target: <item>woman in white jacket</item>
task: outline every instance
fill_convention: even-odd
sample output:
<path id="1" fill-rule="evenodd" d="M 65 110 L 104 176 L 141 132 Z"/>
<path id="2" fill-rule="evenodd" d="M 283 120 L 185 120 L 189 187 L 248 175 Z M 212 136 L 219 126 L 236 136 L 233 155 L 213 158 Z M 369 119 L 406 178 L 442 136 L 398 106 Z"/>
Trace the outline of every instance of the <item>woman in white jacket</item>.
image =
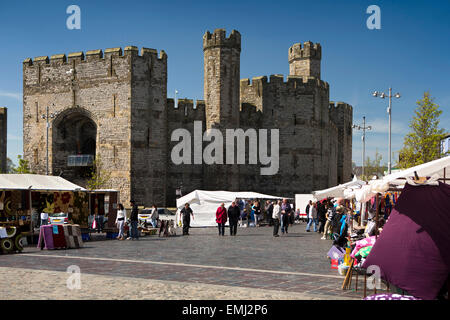
<path id="1" fill-rule="evenodd" d="M 158 224 L 159 215 L 158 210 L 155 204 L 154 206 L 153 204 L 152 209 L 151 215 L 150 217 L 153 228 L 157 228 Z"/>
<path id="2" fill-rule="evenodd" d="M 317 232 L 317 203 L 315 202 L 313 202 L 309 210 L 309 219 L 306 230 L 307 232 L 311 232 L 310 231 L 311 224 L 314 224 L 314 232 Z"/>
<path id="3" fill-rule="evenodd" d="M 272 217 L 274 225 L 273 234 L 274 237 L 279 237 L 278 232 L 280 224 L 281 216 L 281 202 L 280 200 L 274 205 L 273 210 Z"/>
<path id="4" fill-rule="evenodd" d="M 124 238 L 124 226 L 126 215 L 126 213 L 122 204 L 120 202 L 118 205 L 117 217 L 116 218 L 115 224 L 116 223 L 118 230 L 119 228 L 119 233 L 116 239 L 123 240 Z"/>

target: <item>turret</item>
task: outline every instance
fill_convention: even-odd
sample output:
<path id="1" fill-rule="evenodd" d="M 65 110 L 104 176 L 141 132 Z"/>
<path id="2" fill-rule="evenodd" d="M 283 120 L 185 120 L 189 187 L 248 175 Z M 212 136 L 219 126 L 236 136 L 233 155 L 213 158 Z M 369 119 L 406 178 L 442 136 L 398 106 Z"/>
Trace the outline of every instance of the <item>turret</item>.
<path id="1" fill-rule="evenodd" d="M 234 29 L 227 38 L 225 29 L 217 29 L 211 34 L 208 30 L 203 37 L 204 63 L 204 95 L 206 107 L 206 123 L 207 129 L 214 127 L 231 128 L 239 127 L 240 78 L 240 64 L 241 36 L 239 32 Z"/>
<path id="2" fill-rule="evenodd" d="M 314 77 L 320 79 L 321 47 L 319 43 L 314 44 L 308 41 L 303 44 L 299 43 L 295 44 L 289 48 L 289 55 L 290 75 L 300 76 L 305 77 Z"/>

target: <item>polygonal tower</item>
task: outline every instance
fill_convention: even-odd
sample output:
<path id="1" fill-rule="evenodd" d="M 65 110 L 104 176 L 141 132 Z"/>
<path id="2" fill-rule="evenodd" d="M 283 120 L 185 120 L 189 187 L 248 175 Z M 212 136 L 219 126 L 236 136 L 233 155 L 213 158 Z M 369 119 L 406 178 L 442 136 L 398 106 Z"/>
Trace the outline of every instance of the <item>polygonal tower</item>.
<path id="1" fill-rule="evenodd" d="M 204 91 L 206 122 L 206 130 L 213 128 L 219 129 L 225 138 L 225 129 L 233 129 L 239 127 L 240 110 L 240 64 L 241 36 L 239 32 L 234 29 L 227 39 L 225 29 L 216 29 L 212 34 L 207 31 L 203 37 L 204 63 Z M 205 167 L 205 175 L 204 186 L 209 190 L 239 190 L 239 169 L 237 164 L 216 163 Z M 225 153 L 225 143 L 223 152 Z"/>
<path id="2" fill-rule="evenodd" d="M 319 43 L 314 44 L 310 41 L 308 41 L 303 44 L 303 49 L 301 43 L 295 44 L 289 48 L 289 57 L 290 75 L 293 75 L 305 77 L 314 77 L 320 80 L 321 47 Z"/>
<path id="3" fill-rule="evenodd" d="M 211 34 L 208 30 L 203 37 L 204 63 L 204 96 L 206 107 L 206 126 L 208 130 L 213 127 L 228 128 L 239 128 L 240 93 L 240 64 L 241 36 L 239 31 L 233 30 L 227 39 L 225 29 L 217 29 Z"/>

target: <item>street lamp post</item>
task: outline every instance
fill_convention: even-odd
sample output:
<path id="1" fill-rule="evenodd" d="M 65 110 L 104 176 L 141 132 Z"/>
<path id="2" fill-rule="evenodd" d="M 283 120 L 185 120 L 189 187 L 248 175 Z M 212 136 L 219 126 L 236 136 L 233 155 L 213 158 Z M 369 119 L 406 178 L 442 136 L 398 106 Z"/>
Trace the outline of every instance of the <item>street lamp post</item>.
<path id="1" fill-rule="evenodd" d="M 49 130 L 50 124 L 49 119 L 52 119 L 56 117 L 57 113 L 49 113 L 49 107 L 47 104 L 46 110 L 46 114 L 42 114 L 41 117 L 42 119 L 46 120 L 46 175 L 48 175 L 49 171 Z"/>
<path id="2" fill-rule="evenodd" d="M 388 99 L 389 97 L 389 102 L 387 112 L 389 116 L 389 141 L 388 168 L 388 173 L 391 174 L 391 115 L 392 97 L 399 98 L 401 97 L 399 93 L 396 93 L 393 97 L 392 93 L 392 89 L 390 86 L 389 90 Z M 374 91 L 372 95 L 375 97 L 379 97 L 383 99 L 386 97 L 386 94 L 383 92 Z"/>
<path id="3" fill-rule="evenodd" d="M 352 128 L 354 128 L 358 130 L 363 130 L 362 141 L 363 141 L 362 160 L 362 176 L 364 176 L 365 170 L 365 140 L 366 130 L 370 130 L 373 128 L 370 126 L 366 126 L 365 116 L 363 116 L 363 125 L 353 125 Z"/>

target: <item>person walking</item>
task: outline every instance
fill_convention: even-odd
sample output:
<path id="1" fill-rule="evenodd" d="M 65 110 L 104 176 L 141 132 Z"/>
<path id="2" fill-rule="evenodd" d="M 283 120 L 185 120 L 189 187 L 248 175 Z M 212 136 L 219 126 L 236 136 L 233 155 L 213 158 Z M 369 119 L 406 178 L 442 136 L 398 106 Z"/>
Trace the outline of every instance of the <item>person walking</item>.
<path id="1" fill-rule="evenodd" d="M 329 234 L 331 234 L 331 226 L 334 215 L 336 213 L 335 211 L 335 207 L 330 203 L 328 203 L 328 209 L 326 215 L 326 223 L 325 223 L 323 235 L 321 239 L 326 241 L 328 233 Z"/>
<path id="2" fill-rule="evenodd" d="M 252 210 L 254 217 L 255 223 L 255 227 L 259 227 L 259 222 L 261 218 L 261 208 L 259 204 L 259 201 L 255 201 L 253 207 L 252 205 Z"/>
<path id="3" fill-rule="evenodd" d="M 152 207 L 151 215 L 150 216 L 150 220 L 153 228 L 157 228 L 158 224 L 159 215 L 158 210 L 156 205 L 154 204 Z"/>
<path id="4" fill-rule="evenodd" d="M 193 220 L 194 219 L 194 215 L 192 210 L 189 205 L 189 203 L 186 203 L 184 208 L 181 211 L 182 218 L 183 222 L 183 235 L 189 235 L 190 221 L 191 215 Z"/>
<path id="5" fill-rule="evenodd" d="M 307 205 L 305 210 L 306 214 L 306 221 L 308 224 L 309 220 L 309 215 L 310 207 L 312 206 L 312 202 L 313 201 L 309 200 L 308 205 Z"/>
<path id="6" fill-rule="evenodd" d="M 313 202 L 310 208 L 309 218 L 308 223 L 306 229 L 307 232 L 311 232 L 310 231 L 311 224 L 314 224 L 314 232 L 318 231 L 317 230 L 317 207 L 316 202 Z"/>
<path id="7" fill-rule="evenodd" d="M 130 237 L 126 239 L 128 240 L 138 240 L 138 207 L 134 200 L 131 200 L 130 203 L 132 206 L 132 208 L 130 216 L 130 225 L 131 223 Z"/>
<path id="8" fill-rule="evenodd" d="M 290 214 L 292 210 L 291 206 L 290 205 L 287 200 L 287 199 L 284 198 L 281 205 L 281 230 L 283 235 L 284 233 L 288 234 L 289 220 Z"/>
<path id="9" fill-rule="evenodd" d="M 218 223 L 219 235 L 220 236 L 224 236 L 225 224 L 227 220 L 227 211 L 223 202 L 221 205 L 216 211 L 216 222 Z"/>
<path id="10" fill-rule="evenodd" d="M 233 201 L 231 205 L 229 206 L 228 211 L 228 215 L 230 231 L 230 235 L 232 236 L 236 236 L 237 228 L 238 223 L 240 215 L 240 210 L 238 206 L 237 207 L 236 202 Z"/>
<path id="11" fill-rule="evenodd" d="M 273 213 L 273 209 L 274 205 L 272 201 L 268 200 L 267 201 L 265 206 L 266 218 L 266 222 L 270 224 L 269 225 L 271 224 L 272 215 Z"/>
<path id="12" fill-rule="evenodd" d="M 252 209 L 252 204 L 251 200 L 248 200 L 245 206 L 244 211 L 244 215 L 243 220 L 246 219 L 246 226 L 249 227 L 250 227 L 251 213 Z"/>
<path id="13" fill-rule="evenodd" d="M 273 207 L 272 216 L 274 229 L 273 230 L 273 236 L 275 237 L 279 237 L 278 232 L 280 224 L 281 216 L 281 201 L 278 201 Z"/>
<path id="14" fill-rule="evenodd" d="M 320 206 L 318 212 L 318 221 L 320 225 L 319 226 L 318 232 L 321 233 L 325 232 L 324 231 L 324 227 L 326 222 L 326 218 L 327 206 L 326 199 L 325 199 L 320 202 L 319 201 Z"/>
<path id="15" fill-rule="evenodd" d="M 42 225 L 47 225 L 48 223 L 48 213 L 44 212 L 43 212 L 40 214 L 41 224 L 39 225 L 44 226 Z"/>
<path id="16" fill-rule="evenodd" d="M 118 236 L 115 238 L 119 240 L 124 240 L 124 230 L 125 216 L 126 216 L 124 208 L 122 204 L 120 202 L 118 205 L 118 208 L 116 220 L 115 222 L 117 227 L 119 231 Z"/>
<path id="17" fill-rule="evenodd" d="M 103 232 L 104 216 L 104 209 L 99 208 L 98 212 L 95 216 L 96 221 L 97 225 L 97 233 L 99 233 Z"/>

